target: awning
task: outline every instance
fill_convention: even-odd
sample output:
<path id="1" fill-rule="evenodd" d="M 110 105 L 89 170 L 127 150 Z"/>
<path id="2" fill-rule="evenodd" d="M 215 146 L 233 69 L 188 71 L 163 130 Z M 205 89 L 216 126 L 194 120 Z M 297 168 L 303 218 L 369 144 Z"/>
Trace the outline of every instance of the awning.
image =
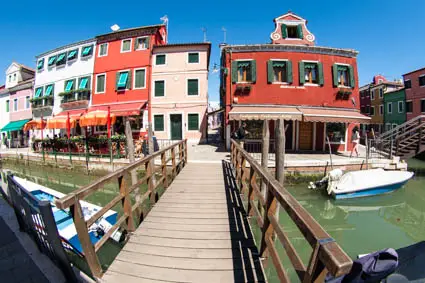
<path id="1" fill-rule="evenodd" d="M 81 127 L 107 125 L 108 119 L 108 115 L 107 111 L 101 110 L 96 110 L 88 113 L 82 116 L 79 123 Z M 112 113 L 110 113 L 110 118 L 111 124 L 115 124 L 116 120 L 116 115 Z"/>
<path id="2" fill-rule="evenodd" d="M 326 108 L 298 108 L 302 113 L 303 117 L 303 121 L 310 122 L 329 122 L 352 123 L 369 123 L 371 119 L 370 117 L 366 116 L 355 110 L 342 110 Z"/>
<path id="3" fill-rule="evenodd" d="M 68 117 L 66 116 L 57 116 L 47 120 L 47 123 L 46 128 L 49 129 L 67 129 L 67 121 Z M 76 119 L 70 117 L 70 128 L 75 128 L 77 123 Z"/>
<path id="4" fill-rule="evenodd" d="M 17 131 L 23 129 L 24 125 L 29 121 L 31 120 L 29 119 L 24 119 L 26 120 L 13 121 L 9 123 L 4 127 L 0 130 L 3 132 L 12 131 Z"/>
<path id="5" fill-rule="evenodd" d="M 44 129 L 46 125 L 46 121 L 44 120 L 38 119 L 36 120 L 32 120 L 26 123 L 23 128 L 24 131 L 35 130 L 37 130 Z"/>
<path id="6" fill-rule="evenodd" d="M 235 105 L 229 113 L 229 119 L 232 120 L 266 120 L 264 119 L 271 120 L 279 119 L 294 120 L 302 120 L 302 113 L 295 107 L 278 107 L 256 106 L 243 106 Z"/>
<path id="7" fill-rule="evenodd" d="M 146 102 L 147 101 L 142 101 L 144 102 L 121 103 L 117 104 L 110 104 L 96 105 L 89 108 L 89 112 L 100 110 L 106 111 L 108 110 L 108 106 L 110 107 L 110 111 L 111 113 L 116 115 L 117 116 L 133 116 L 140 115 L 140 113 L 141 109 L 145 106 Z"/>
<path id="8" fill-rule="evenodd" d="M 86 109 L 72 109 L 74 110 L 63 111 L 57 114 L 55 117 L 63 116 L 67 117 L 69 112 L 70 117 L 75 119 L 78 120 L 81 116 L 82 115 L 88 110 Z"/>

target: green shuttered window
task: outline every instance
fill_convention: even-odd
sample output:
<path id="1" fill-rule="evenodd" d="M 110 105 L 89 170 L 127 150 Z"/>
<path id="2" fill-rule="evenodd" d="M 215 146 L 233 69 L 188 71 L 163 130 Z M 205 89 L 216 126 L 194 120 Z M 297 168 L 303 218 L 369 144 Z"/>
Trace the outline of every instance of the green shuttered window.
<path id="1" fill-rule="evenodd" d="M 49 67 L 54 65 L 56 61 L 56 56 L 53 56 L 49 57 L 48 61 L 48 65 Z"/>
<path id="2" fill-rule="evenodd" d="M 165 65 L 166 63 L 166 55 L 164 54 L 160 54 L 162 55 L 156 55 L 156 65 Z"/>
<path id="3" fill-rule="evenodd" d="M 6 112 L 8 113 L 10 110 L 10 101 L 8 100 L 6 100 Z"/>
<path id="4" fill-rule="evenodd" d="M 56 64 L 58 66 L 62 65 L 66 63 L 66 53 L 61 53 L 63 54 L 59 54 L 57 59 Z"/>
<path id="5" fill-rule="evenodd" d="M 134 50 L 144 50 L 149 48 L 149 37 L 140 37 L 135 40 L 134 46 Z"/>
<path id="6" fill-rule="evenodd" d="M 249 82 L 255 83 L 256 81 L 256 61 L 254 60 L 250 60 L 248 61 L 233 61 L 232 64 L 232 83 Z"/>
<path id="7" fill-rule="evenodd" d="M 154 115 L 154 131 L 164 131 L 164 115 Z"/>
<path id="8" fill-rule="evenodd" d="M 333 82 L 333 87 L 344 87 L 342 86 L 348 87 L 355 88 L 354 70 L 352 66 L 351 65 L 333 64 L 332 68 Z"/>
<path id="9" fill-rule="evenodd" d="M 199 63 L 199 53 L 189 53 L 188 56 L 188 62 L 191 63 Z"/>
<path id="10" fill-rule="evenodd" d="M 135 88 L 145 88 L 145 69 L 135 70 Z"/>
<path id="11" fill-rule="evenodd" d="M 324 81 L 323 66 L 321 62 L 310 62 L 300 61 L 299 64 L 299 76 L 300 84 L 317 84 L 322 86 L 324 83 Z"/>
<path id="12" fill-rule="evenodd" d="M 188 79 L 187 82 L 187 91 L 188 95 L 199 95 L 198 82 L 200 81 L 197 79 Z"/>
<path id="13" fill-rule="evenodd" d="M 130 89 L 131 87 L 131 72 L 129 71 L 123 71 L 121 72 L 117 72 L 116 75 L 116 89 L 119 90 Z"/>
<path id="14" fill-rule="evenodd" d="M 69 92 L 73 90 L 74 90 L 74 84 L 75 86 L 74 80 L 69 80 L 65 82 L 65 92 Z"/>
<path id="15" fill-rule="evenodd" d="M 83 77 L 85 78 L 81 78 L 80 81 L 79 85 L 79 89 L 85 89 L 89 88 L 88 81 L 89 81 L 89 77 Z"/>
<path id="16" fill-rule="evenodd" d="M 39 87 L 38 89 L 37 87 L 34 97 L 37 98 L 43 96 L 43 87 Z"/>
<path id="17" fill-rule="evenodd" d="M 165 96 L 165 81 L 161 80 L 163 81 L 155 81 L 155 85 L 154 96 L 157 97 L 161 97 Z"/>
<path id="18" fill-rule="evenodd" d="M 50 96 L 53 94 L 53 85 L 49 85 L 45 87 L 45 91 L 44 95 L 45 97 Z"/>
<path id="19" fill-rule="evenodd" d="M 42 70 L 44 67 L 44 58 L 42 59 L 40 59 L 37 64 L 37 70 Z"/>
<path id="20" fill-rule="evenodd" d="M 127 39 L 122 41 L 121 52 L 127 52 L 131 51 L 131 39 Z"/>
<path id="21" fill-rule="evenodd" d="M 102 75 L 98 75 L 96 78 L 96 93 L 101 93 L 105 92 L 105 76 L 103 73 Z"/>
<path id="22" fill-rule="evenodd" d="M 67 60 L 73 60 L 77 58 L 78 50 L 79 49 L 77 49 L 69 51 L 67 56 Z"/>
<path id="23" fill-rule="evenodd" d="M 91 55 L 93 52 L 93 47 L 91 44 L 90 46 L 86 46 L 82 48 L 82 57 L 86 57 Z"/>
<path id="24" fill-rule="evenodd" d="M 282 60 L 277 61 L 269 60 L 267 63 L 267 73 L 268 83 L 292 83 L 292 63 L 290 60 L 286 60 L 282 61 Z"/>
<path id="25" fill-rule="evenodd" d="M 191 131 L 195 131 L 199 130 L 199 114 L 188 114 L 188 130 Z"/>
<path id="26" fill-rule="evenodd" d="M 281 30 L 282 38 L 287 38 L 287 28 L 285 24 L 282 24 L 281 26 Z"/>

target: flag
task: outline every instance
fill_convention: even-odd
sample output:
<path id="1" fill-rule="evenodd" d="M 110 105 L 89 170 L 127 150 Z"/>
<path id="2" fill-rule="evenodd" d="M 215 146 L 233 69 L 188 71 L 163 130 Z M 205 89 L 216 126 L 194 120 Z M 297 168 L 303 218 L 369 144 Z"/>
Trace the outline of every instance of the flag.
<path id="1" fill-rule="evenodd" d="M 168 17 L 169 16 L 165 15 L 159 19 L 162 21 L 163 21 L 164 24 L 168 23 Z"/>

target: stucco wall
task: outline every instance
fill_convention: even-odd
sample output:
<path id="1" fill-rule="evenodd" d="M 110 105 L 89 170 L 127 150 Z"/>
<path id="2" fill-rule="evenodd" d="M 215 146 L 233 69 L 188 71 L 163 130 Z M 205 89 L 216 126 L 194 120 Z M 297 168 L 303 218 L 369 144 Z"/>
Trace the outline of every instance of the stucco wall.
<path id="1" fill-rule="evenodd" d="M 10 121 L 17 121 L 25 119 L 32 119 L 31 103 L 27 109 L 26 104 L 26 98 L 27 96 L 32 97 L 32 89 L 25 89 L 23 90 L 19 90 L 14 93 L 11 93 L 10 98 Z M 18 107 L 17 111 L 14 111 L 13 107 L 14 99 L 18 99 Z"/>
<path id="2" fill-rule="evenodd" d="M 10 94 L 0 94 L 0 130 L 9 123 L 10 119 L 10 113 L 8 112 L 6 112 L 6 104 L 7 100 L 10 100 L 9 95 Z"/>
<path id="3" fill-rule="evenodd" d="M 411 82 L 411 86 L 413 86 L 409 89 L 405 89 L 406 101 L 412 101 L 412 113 L 406 113 L 406 117 L 408 121 L 409 120 L 423 114 L 421 111 L 421 100 L 425 98 L 425 86 L 419 86 L 419 76 L 424 75 L 425 75 L 425 69 L 421 69 L 414 72 L 407 74 L 403 75 L 404 80 L 410 80 Z"/>

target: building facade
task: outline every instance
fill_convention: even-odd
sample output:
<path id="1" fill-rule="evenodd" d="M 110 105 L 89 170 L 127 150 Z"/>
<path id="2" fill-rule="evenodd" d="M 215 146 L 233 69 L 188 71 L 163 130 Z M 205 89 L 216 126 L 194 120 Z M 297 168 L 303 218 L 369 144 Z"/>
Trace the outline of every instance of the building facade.
<path id="1" fill-rule="evenodd" d="M 360 106 L 356 57 L 358 52 L 354 50 L 314 46 L 315 37 L 307 28 L 308 21 L 290 12 L 275 19 L 275 29 L 271 35 L 272 44 L 248 45 L 221 45 L 221 104 L 225 108 L 226 140 L 229 147 L 230 134 L 236 130 L 241 121 L 247 121 L 250 138 L 261 138 L 261 129 L 258 130 L 259 120 L 285 119 L 288 126 L 286 133 L 286 149 L 291 150 L 326 150 L 326 137 L 328 137 L 334 150 L 345 151 L 351 149 L 351 137 L 354 127 L 370 119 L 360 113 Z"/>
<path id="2" fill-rule="evenodd" d="M 206 138 L 207 128 L 208 86 L 208 72 L 211 47 L 211 43 L 192 43 L 190 44 L 172 44 L 155 46 L 153 49 L 152 62 L 152 84 L 151 107 L 151 117 L 156 137 L 160 139 L 170 139 L 174 140 L 187 139 L 191 142 L 198 143 Z"/>
<path id="3" fill-rule="evenodd" d="M 89 111 L 98 110 L 104 110 L 108 109 L 118 117 L 114 130 L 122 133 L 124 130 L 122 117 L 132 116 L 131 123 L 134 134 L 138 134 L 140 130 L 146 128 L 148 120 L 148 103 L 151 85 L 147 82 L 151 81 L 151 55 L 153 46 L 166 44 L 167 40 L 166 28 L 165 25 L 157 25 L 121 30 L 102 35 L 96 37 L 96 50 L 94 67 L 93 92 L 93 96 L 92 105 Z M 106 129 L 98 129 L 96 131 L 106 131 Z"/>
<path id="4" fill-rule="evenodd" d="M 391 81 L 387 81 L 383 76 L 379 75 L 374 77 L 372 85 L 370 87 L 370 99 L 371 103 L 369 115 L 371 118 L 371 125 L 376 133 L 382 133 L 385 131 L 384 122 L 384 96 L 388 93 L 403 87 L 403 84 L 400 82 Z"/>
<path id="5" fill-rule="evenodd" d="M 385 131 L 391 130 L 393 128 L 406 122 L 405 91 L 404 89 L 394 90 L 396 91 L 387 92 L 384 96 L 384 117 Z"/>
<path id="6" fill-rule="evenodd" d="M 32 118 L 31 105 L 30 101 L 32 97 L 32 93 L 33 87 L 35 70 L 17 63 L 13 62 L 6 71 L 6 81 L 5 88 L 8 93 L 7 98 L 5 102 L 6 106 L 5 113 L 8 117 L 8 122 L 2 129 L 2 131 L 7 133 L 9 142 L 8 146 L 13 147 L 28 147 L 29 137 L 28 133 L 22 130 L 23 126 Z"/>
<path id="7" fill-rule="evenodd" d="M 417 70 L 404 74 L 403 78 L 405 86 L 406 106 L 406 119 L 410 120 L 416 117 L 425 113 L 425 68 Z"/>
<path id="8" fill-rule="evenodd" d="M 69 112 L 72 117 L 77 119 L 83 114 L 90 105 L 91 101 L 91 91 L 93 79 L 94 55 L 96 52 L 96 40 L 90 39 L 60 47 L 36 56 L 37 61 L 34 88 L 34 95 L 32 101 L 32 107 L 33 117 L 37 119 L 42 118 L 49 118 L 55 116 L 65 115 Z M 53 136 L 55 130 L 45 130 L 45 135 Z M 34 135 L 40 137 L 40 131 L 35 130 Z"/>
<path id="9" fill-rule="evenodd" d="M 6 147 L 5 140 L 7 140 L 6 135 L 7 137 L 7 132 L 3 132 L 2 130 L 9 122 L 10 117 L 9 113 L 10 107 L 10 96 L 8 88 L 7 90 L 4 84 L 3 86 L 0 86 L 0 148 L 4 148 Z"/>

